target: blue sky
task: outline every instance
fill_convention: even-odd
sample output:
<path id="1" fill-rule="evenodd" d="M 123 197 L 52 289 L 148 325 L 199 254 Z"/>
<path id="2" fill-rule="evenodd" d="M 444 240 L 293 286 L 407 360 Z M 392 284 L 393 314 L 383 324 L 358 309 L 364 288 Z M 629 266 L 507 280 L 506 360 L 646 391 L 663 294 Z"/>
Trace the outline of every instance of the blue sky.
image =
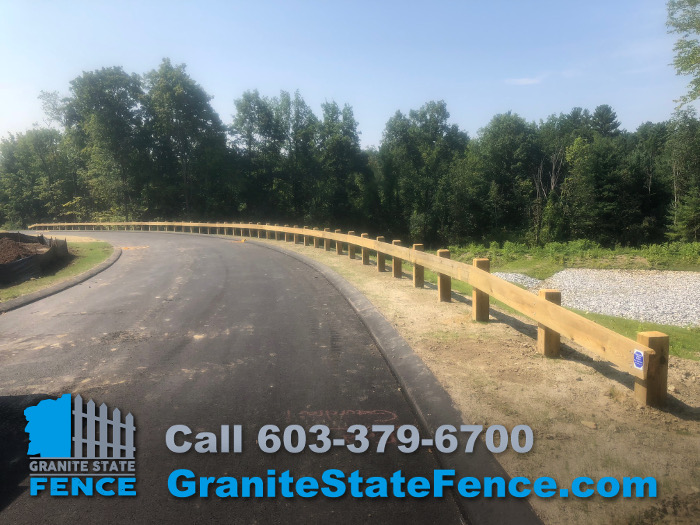
<path id="1" fill-rule="evenodd" d="M 667 120 L 675 108 L 674 100 L 685 93 L 688 78 L 677 77 L 672 67 L 674 35 L 667 35 L 665 0 L 547 1 L 470 0 L 450 2 L 372 1 L 200 2 L 158 1 L 0 1 L 0 136 L 25 130 L 44 119 L 37 96 L 42 89 L 68 95 L 69 82 L 83 71 L 118 65 L 130 73 L 144 73 L 157 67 L 163 57 L 186 64 L 190 75 L 213 97 L 212 104 L 226 124 L 231 123 L 235 100 L 247 89 L 257 89 L 267 97 L 298 90 L 317 115 L 324 100 L 352 105 L 364 146 L 379 145 L 385 123 L 398 109 L 406 113 L 430 100 L 445 100 L 453 122 L 473 136 L 495 115 L 511 110 L 533 122 L 578 106 L 593 110 L 598 104 L 611 104 L 624 128 L 632 131 L 642 122 Z"/>

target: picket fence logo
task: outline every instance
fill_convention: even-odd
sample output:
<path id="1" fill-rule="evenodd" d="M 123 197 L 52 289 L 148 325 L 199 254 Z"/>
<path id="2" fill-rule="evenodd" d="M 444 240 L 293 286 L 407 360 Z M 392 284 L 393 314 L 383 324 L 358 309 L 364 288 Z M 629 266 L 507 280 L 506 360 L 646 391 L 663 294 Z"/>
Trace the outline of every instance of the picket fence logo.
<path id="1" fill-rule="evenodd" d="M 53 496 L 135 496 L 135 449 L 134 442 L 135 430 L 133 414 L 129 413 L 122 419 L 121 412 L 117 407 L 112 411 L 103 403 L 97 410 L 93 399 L 84 404 L 81 396 L 77 395 L 72 399 L 70 394 L 65 394 L 55 400 L 45 400 L 25 409 L 24 414 L 28 423 L 24 430 L 29 434 L 30 478 L 30 494 L 34 496 L 47 493 Z"/>

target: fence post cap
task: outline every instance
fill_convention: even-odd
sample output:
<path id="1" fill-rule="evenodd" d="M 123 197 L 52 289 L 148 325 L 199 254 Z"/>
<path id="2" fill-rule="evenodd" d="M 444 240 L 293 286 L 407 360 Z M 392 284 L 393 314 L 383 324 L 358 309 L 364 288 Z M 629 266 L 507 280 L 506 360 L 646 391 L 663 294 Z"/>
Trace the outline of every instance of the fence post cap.
<path id="1" fill-rule="evenodd" d="M 658 331 L 645 331 L 643 332 L 638 332 L 638 335 L 642 335 L 646 337 L 668 337 L 668 335 L 662 332 Z"/>
<path id="2" fill-rule="evenodd" d="M 561 291 L 557 289 L 540 289 L 538 292 L 538 296 L 548 301 L 561 306 Z"/>
<path id="3" fill-rule="evenodd" d="M 490 260 L 487 258 L 474 258 L 473 261 L 473 266 L 477 268 L 485 271 L 490 272 Z"/>

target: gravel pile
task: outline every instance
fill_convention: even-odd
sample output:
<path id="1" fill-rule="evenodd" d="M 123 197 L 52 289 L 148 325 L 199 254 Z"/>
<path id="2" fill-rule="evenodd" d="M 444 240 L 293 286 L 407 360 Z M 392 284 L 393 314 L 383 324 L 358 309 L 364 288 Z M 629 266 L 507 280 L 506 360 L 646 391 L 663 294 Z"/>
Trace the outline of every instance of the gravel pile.
<path id="1" fill-rule="evenodd" d="M 543 282 L 539 288 L 552 288 L 562 290 L 562 305 L 582 310 L 643 321 L 680 326 L 700 326 L 700 273 L 689 272 L 639 270 L 611 270 L 567 269 L 554 275 Z"/>
<path id="2" fill-rule="evenodd" d="M 523 286 L 534 293 L 543 288 L 559 289 L 562 293 L 562 305 L 581 310 L 642 321 L 681 326 L 700 326 L 700 272 L 690 272 L 639 270 L 612 270 L 566 269 L 543 281 L 518 273 L 494 272 L 494 275 L 513 283 Z"/>
<path id="3" fill-rule="evenodd" d="M 526 287 L 528 289 L 533 289 L 537 290 L 542 287 L 542 281 L 539 280 L 520 273 L 514 273 L 494 272 L 493 275 L 510 282 L 516 284 Z"/>

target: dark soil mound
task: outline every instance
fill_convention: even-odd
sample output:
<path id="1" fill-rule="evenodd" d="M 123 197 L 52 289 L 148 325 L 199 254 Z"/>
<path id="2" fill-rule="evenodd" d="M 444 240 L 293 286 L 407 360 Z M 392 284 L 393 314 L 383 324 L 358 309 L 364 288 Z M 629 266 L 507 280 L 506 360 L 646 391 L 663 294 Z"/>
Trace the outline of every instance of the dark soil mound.
<path id="1" fill-rule="evenodd" d="M 36 254 L 45 252 L 48 248 L 46 246 L 36 243 L 22 243 L 6 238 L 0 238 L 0 264 L 4 264 Z"/>

